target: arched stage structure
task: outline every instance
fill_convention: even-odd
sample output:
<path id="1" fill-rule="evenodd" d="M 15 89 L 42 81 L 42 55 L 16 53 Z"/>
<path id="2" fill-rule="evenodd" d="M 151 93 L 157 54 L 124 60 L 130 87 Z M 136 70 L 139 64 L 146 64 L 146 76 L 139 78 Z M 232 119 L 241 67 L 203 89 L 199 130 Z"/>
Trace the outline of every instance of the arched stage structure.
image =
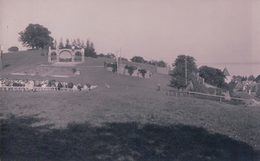
<path id="1" fill-rule="evenodd" d="M 66 63 L 72 63 L 70 62 L 77 63 L 81 63 L 85 61 L 84 56 L 84 49 L 53 49 L 49 48 L 48 57 L 48 62 L 51 63 L 55 63 L 59 62 Z"/>

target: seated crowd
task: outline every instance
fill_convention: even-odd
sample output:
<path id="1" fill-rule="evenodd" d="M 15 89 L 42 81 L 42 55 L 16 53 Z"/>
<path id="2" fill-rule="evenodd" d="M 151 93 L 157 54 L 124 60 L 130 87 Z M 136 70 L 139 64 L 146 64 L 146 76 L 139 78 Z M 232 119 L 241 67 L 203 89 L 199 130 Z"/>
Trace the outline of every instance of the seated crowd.
<path id="1" fill-rule="evenodd" d="M 0 78 L 0 88 L 5 87 L 23 87 L 27 90 L 33 90 L 37 88 L 46 88 L 53 87 L 54 89 L 59 91 L 60 90 L 65 88 L 66 89 L 70 89 L 74 91 L 88 90 L 88 91 L 93 89 L 97 87 L 98 86 L 92 85 L 91 85 L 88 83 L 82 85 L 81 83 L 75 84 L 71 82 L 67 83 L 68 82 L 62 82 L 54 80 L 46 80 L 42 81 L 36 80 L 13 80 L 6 78 Z"/>

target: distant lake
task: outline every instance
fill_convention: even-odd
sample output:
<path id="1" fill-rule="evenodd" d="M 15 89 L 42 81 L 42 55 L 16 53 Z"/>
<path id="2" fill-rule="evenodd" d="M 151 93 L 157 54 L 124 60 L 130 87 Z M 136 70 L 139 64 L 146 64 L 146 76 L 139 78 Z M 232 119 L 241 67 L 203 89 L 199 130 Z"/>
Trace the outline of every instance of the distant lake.
<path id="1" fill-rule="evenodd" d="M 203 65 L 205 65 L 218 68 L 222 70 L 226 67 L 231 75 L 236 75 L 247 76 L 252 75 L 256 76 L 260 75 L 260 63 L 203 63 Z M 200 63 L 199 65 L 201 66 Z"/>

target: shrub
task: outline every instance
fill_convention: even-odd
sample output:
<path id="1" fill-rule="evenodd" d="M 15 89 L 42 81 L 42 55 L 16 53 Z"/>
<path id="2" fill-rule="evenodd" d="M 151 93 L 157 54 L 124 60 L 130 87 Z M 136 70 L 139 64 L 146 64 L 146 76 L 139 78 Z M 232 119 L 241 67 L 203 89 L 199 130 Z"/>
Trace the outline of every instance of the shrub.
<path id="1" fill-rule="evenodd" d="M 146 76 L 144 75 L 148 72 L 144 69 L 139 69 L 138 71 L 141 73 L 143 78 Z"/>
<path id="2" fill-rule="evenodd" d="M 14 82 L 13 85 L 15 87 L 19 87 L 24 86 L 20 83 L 18 83 Z"/>
<path id="3" fill-rule="evenodd" d="M 77 69 L 75 68 L 73 68 L 72 71 L 74 73 L 76 73 Z"/>
<path id="4" fill-rule="evenodd" d="M 138 68 L 134 66 L 130 66 L 126 65 L 125 68 L 126 69 L 127 69 L 130 76 L 132 76 L 133 72 Z"/>
<path id="5" fill-rule="evenodd" d="M 105 67 L 111 67 L 112 69 L 113 74 L 114 73 L 117 72 L 117 63 L 115 62 L 113 63 L 107 63 L 106 62 Z"/>
<path id="6" fill-rule="evenodd" d="M 19 51 L 19 48 L 15 46 L 13 46 L 7 49 L 9 50 L 7 51 L 11 52 L 15 52 Z"/>

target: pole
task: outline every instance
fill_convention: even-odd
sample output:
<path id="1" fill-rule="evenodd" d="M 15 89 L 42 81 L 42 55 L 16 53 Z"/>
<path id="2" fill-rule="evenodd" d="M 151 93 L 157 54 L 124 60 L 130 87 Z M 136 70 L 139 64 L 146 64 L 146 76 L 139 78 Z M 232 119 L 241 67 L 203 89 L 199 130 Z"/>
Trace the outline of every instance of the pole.
<path id="1" fill-rule="evenodd" d="M 119 54 L 117 57 L 117 66 L 116 71 L 118 75 L 119 73 L 118 74 L 119 62 Z"/>
<path id="2" fill-rule="evenodd" d="M 187 70 L 187 56 L 185 54 L 185 85 L 187 86 L 188 83 L 187 78 L 188 75 Z"/>

